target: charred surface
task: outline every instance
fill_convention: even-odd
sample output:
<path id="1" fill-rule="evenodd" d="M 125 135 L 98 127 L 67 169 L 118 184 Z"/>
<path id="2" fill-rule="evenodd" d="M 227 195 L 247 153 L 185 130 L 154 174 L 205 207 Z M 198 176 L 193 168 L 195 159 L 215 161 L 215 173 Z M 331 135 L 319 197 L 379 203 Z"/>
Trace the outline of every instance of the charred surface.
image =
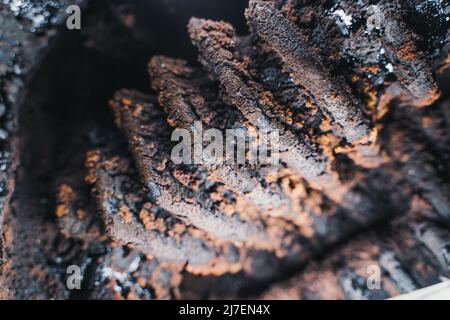
<path id="1" fill-rule="evenodd" d="M 64 7 L 74 3 L 86 5 L 88 1 L 2 1 L 0 8 L 0 297 L 26 299 L 148 299 L 215 298 L 384 299 L 439 282 L 440 277 L 449 275 L 450 178 L 449 173 L 450 142 L 449 123 L 448 3 L 444 1 L 312 1 L 308 0 L 194 1 L 94 1 L 84 10 L 82 31 L 64 30 Z M 280 165 L 219 163 L 173 164 L 171 133 L 177 128 L 195 131 L 198 122 L 225 135 L 227 128 L 280 133 Z M 81 291 L 67 288 L 67 266 L 80 266 L 83 278 Z M 368 290 L 368 267 L 381 271 L 381 288 Z"/>

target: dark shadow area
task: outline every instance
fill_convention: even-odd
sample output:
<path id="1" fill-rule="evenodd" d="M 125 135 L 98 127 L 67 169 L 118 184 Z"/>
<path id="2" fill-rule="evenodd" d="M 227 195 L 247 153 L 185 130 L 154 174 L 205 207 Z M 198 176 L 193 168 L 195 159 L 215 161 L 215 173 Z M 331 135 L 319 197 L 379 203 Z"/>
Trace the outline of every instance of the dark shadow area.
<path id="1" fill-rule="evenodd" d="M 55 197 L 58 183 L 68 179 L 75 184 L 82 184 L 85 176 L 85 155 L 90 149 L 108 144 L 108 139 L 121 139 L 114 126 L 114 122 L 108 106 L 108 101 L 119 88 L 135 88 L 145 92 L 150 92 L 150 81 L 147 71 L 147 62 L 153 54 L 162 54 L 183 58 L 195 63 L 196 53 L 188 38 L 186 27 L 189 17 L 193 15 L 226 20 L 236 25 L 240 33 L 246 33 L 244 11 L 246 0 L 222 1 L 197 0 L 193 1 L 153 1 L 141 0 L 125 1 L 95 0 L 82 14 L 82 29 L 78 31 L 63 30 L 49 54 L 39 67 L 29 85 L 28 95 L 20 112 L 19 125 L 20 157 L 21 161 L 13 203 L 15 223 L 12 229 L 19 253 L 19 264 L 13 269 L 22 273 L 10 277 L 17 288 L 23 288 L 23 293 L 16 292 L 18 298 L 38 297 L 47 295 L 57 298 L 85 298 L 90 292 L 80 292 L 74 295 L 61 285 L 65 282 L 67 266 L 80 261 L 78 244 L 60 238 L 55 214 Z M 33 279 L 25 277 L 36 266 L 45 273 Z M 43 288 L 51 288 L 51 292 L 38 292 Z M 93 266 L 88 266 L 87 270 L 93 272 Z M 55 286 L 40 281 L 55 283 Z"/>

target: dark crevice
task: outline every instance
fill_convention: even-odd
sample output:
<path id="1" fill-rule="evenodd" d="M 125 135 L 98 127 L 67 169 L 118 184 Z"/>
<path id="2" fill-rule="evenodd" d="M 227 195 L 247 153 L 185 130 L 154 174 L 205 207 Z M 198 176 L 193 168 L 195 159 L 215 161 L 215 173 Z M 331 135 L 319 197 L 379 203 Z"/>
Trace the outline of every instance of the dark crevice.
<path id="1" fill-rule="evenodd" d="M 81 252 L 63 264 L 54 263 L 53 247 L 32 243 L 37 239 L 51 243 L 56 236 L 62 242 L 72 240 L 58 236 L 58 227 L 54 215 L 57 184 L 65 181 L 64 176 L 76 184 L 82 182 L 86 174 L 84 165 L 86 153 L 90 148 L 105 146 L 112 139 L 120 139 L 115 133 L 114 122 L 108 107 L 108 101 L 119 88 L 136 88 L 146 92 L 151 91 L 146 66 L 150 57 L 155 54 L 165 54 L 196 61 L 194 49 L 189 44 L 186 28 L 189 17 L 193 15 L 214 17 L 231 21 L 237 25 L 242 33 L 246 32 L 243 13 L 247 1 L 210 2 L 205 0 L 195 1 L 181 1 L 175 11 L 171 2 L 165 3 L 158 1 L 103 1 L 95 1 L 83 12 L 82 29 L 78 31 L 63 30 L 51 52 L 40 65 L 29 85 L 29 93 L 21 110 L 19 127 L 20 153 L 21 162 L 13 202 L 15 224 L 14 235 L 22 244 L 17 244 L 24 256 L 16 258 L 19 263 L 30 263 L 24 269 L 27 273 L 37 262 L 42 269 L 57 270 L 54 274 L 38 276 L 41 286 L 36 283 L 35 288 L 52 288 L 44 283 L 49 276 L 59 283 L 59 290 L 39 293 L 33 291 L 33 284 L 20 274 L 11 277 L 12 281 L 22 282 L 23 292 L 16 292 L 18 298 L 33 297 L 82 299 L 89 297 L 90 289 L 86 288 L 68 293 L 65 287 L 65 266 L 79 263 Z M 95 261 L 98 256 L 87 255 L 94 261 L 87 267 L 84 287 L 92 282 L 96 265 Z M 126 25 L 127 13 L 132 13 L 136 18 L 134 26 Z M 47 233 L 43 235 L 42 228 L 35 228 L 36 224 L 44 226 Z"/>

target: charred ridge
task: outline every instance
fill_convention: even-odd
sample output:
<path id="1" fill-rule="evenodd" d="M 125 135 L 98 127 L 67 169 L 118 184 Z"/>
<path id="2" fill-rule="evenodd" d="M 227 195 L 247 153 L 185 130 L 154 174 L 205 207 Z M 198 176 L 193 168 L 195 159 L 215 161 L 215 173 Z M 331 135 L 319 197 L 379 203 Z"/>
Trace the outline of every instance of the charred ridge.
<path id="1" fill-rule="evenodd" d="M 219 274 L 227 272 L 235 272 L 240 269 L 240 256 L 238 248 L 222 243 L 216 239 L 211 239 L 210 235 L 193 227 L 175 215 L 153 204 L 145 193 L 134 169 L 128 159 L 113 156 L 109 158 L 100 151 L 96 150 L 88 154 L 87 159 L 88 175 L 86 179 L 93 186 L 93 190 L 102 211 L 102 218 L 107 230 L 108 235 L 115 241 L 132 246 L 147 255 L 155 257 L 163 263 L 174 264 L 195 274 Z"/>
<path id="2" fill-rule="evenodd" d="M 429 54 L 430 50 L 421 46 L 422 36 L 413 31 L 413 27 L 407 22 L 410 8 L 406 1 L 381 1 L 373 4 L 368 1 L 357 3 L 349 1 L 341 1 L 330 7 L 325 1 L 317 3 L 321 9 L 312 11 L 312 3 L 305 2 L 297 5 L 290 1 L 277 1 L 280 11 L 295 24 L 301 27 L 299 32 L 315 51 L 327 60 L 328 67 L 332 70 L 333 66 L 342 66 L 349 82 L 362 93 L 366 96 L 367 105 L 372 111 L 372 117 L 378 118 L 384 116 L 389 101 L 397 99 L 418 107 L 429 105 L 439 97 L 439 91 L 433 76 L 432 59 Z"/>

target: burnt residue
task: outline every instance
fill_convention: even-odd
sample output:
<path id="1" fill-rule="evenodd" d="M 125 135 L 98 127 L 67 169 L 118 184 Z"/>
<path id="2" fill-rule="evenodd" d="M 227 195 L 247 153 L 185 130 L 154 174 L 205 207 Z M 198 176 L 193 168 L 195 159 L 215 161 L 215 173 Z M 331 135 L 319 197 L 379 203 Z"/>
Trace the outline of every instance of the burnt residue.
<path id="1" fill-rule="evenodd" d="M 15 179 L 14 174 L 18 164 L 18 118 L 20 106 L 25 102 L 27 93 L 27 86 L 38 66 L 44 53 L 48 51 L 51 39 L 55 33 L 55 28 L 58 23 L 56 17 L 62 18 L 64 8 L 60 5 L 54 10 L 35 1 L 0 1 L 0 8 L 0 225 L 4 225 L 2 220 L 9 221 L 8 215 L 12 213 L 12 205 L 8 203 L 15 186 Z M 6 237 L 7 229 L 2 229 L 1 250 L 4 260 L 6 257 L 8 239 Z M 32 22 L 34 18 L 34 28 Z M 41 19 L 40 15 L 45 18 Z M 54 21 L 50 23 L 50 19 Z"/>
<path id="2" fill-rule="evenodd" d="M 447 0 L 428 0 L 424 1 L 414 0 L 405 0 L 411 13 L 411 22 L 415 29 L 426 37 L 425 42 L 429 44 L 432 44 L 437 41 L 441 41 L 446 37 L 446 33 L 450 26 L 450 2 Z"/>
<path id="3" fill-rule="evenodd" d="M 1 190 L 15 191 L 11 201 L 4 197 L 2 244 L 8 264 L 0 265 L 1 298 L 117 299 L 228 298 L 256 296 L 266 288 L 265 297 L 316 299 L 382 299 L 436 283 L 441 275 L 448 276 L 449 221 L 448 130 L 449 117 L 445 86 L 435 80 L 434 72 L 445 75 L 445 49 L 441 40 L 447 28 L 447 1 L 327 1 L 293 0 L 212 2 L 204 0 L 187 1 L 92 1 L 83 13 L 82 30 L 70 31 L 62 26 L 65 5 L 85 3 L 73 1 L 0 1 L 0 98 Z M 283 153 L 279 170 L 223 164 L 210 167 L 200 164 L 176 166 L 170 160 L 170 132 L 175 128 L 191 129 L 196 120 L 222 131 L 234 127 L 252 130 L 259 125 L 282 132 Z M 68 291 L 66 267 L 78 264 L 83 276 L 82 291 Z M 373 265 L 382 271 L 382 289 L 367 290 L 367 268 Z M 430 28 L 417 28 L 424 22 Z"/>

